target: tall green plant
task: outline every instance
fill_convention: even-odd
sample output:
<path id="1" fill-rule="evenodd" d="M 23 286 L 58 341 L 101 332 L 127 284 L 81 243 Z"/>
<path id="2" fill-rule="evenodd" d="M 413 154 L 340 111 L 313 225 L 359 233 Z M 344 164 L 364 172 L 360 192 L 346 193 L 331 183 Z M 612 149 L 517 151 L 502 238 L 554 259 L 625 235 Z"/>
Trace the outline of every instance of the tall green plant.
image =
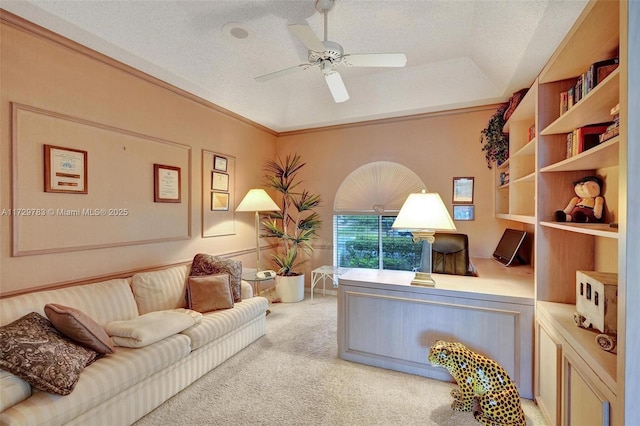
<path id="1" fill-rule="evenodd" d="M 298 173 L 306 165 L 298 154 L 293 155 L 287 155 L 284 161 L 280 158 L 268 161 L 265 166 L 265 186 L 279 193 L 281 198 L 281 212 L 272 213 L 262 223 L 264 230 L 263 237 L 279 239 L 280 248 L 271 257 L 279 269 L 277 273 L 282 276 L 293 276 L 301 274 L 294 269 L 307 260 L 297 260 L 301 251 L 308 255 L 312 255 L 313 249 L 311 243 L 316 237 L 321 224 L 320 216 L 313 210 L 322 203 L 320 196 L 310 194 L 307 190 L 299 189 L 301 182 L 298 178 Z"/>

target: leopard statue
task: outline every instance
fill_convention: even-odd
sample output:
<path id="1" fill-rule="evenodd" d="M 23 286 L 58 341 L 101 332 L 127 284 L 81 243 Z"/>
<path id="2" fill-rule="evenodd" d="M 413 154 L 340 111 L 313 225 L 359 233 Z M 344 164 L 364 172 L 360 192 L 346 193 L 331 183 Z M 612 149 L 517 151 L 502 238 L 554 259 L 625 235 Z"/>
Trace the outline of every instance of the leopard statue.
<path id="1" fill-rule="evenodd" d="M 503 368 L 496 362 L 469 349 L 464 344 L 439 340 L 430 348 L 428 359 L 433 366 L 440 366 L 446 368 L 460 387 L 451 391 L 451 395 L 454 399 L 451 406 L 454 411 L 473 411 L 474 418 L 484 426 L 501 426 L 510 425 L 525 426 L 526 422 L 520 399 L 519 393 L 514 383 Z"/>

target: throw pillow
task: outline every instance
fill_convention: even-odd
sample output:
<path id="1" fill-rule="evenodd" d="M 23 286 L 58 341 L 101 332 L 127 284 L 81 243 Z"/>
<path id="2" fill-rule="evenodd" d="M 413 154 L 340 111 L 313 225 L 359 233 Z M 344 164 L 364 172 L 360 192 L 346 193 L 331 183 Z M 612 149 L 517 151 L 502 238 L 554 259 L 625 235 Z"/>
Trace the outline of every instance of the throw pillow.
<path id="1" fill-rule="evenodd" d="M 112 354 L 114 350 L 113 344 L 111 339 L 105 331 L 104 328 L 83 312 L 77 309 L 57 304 L 47 304 L 44 308 L 44 312 L 55 328 L 64 335 L 77 342 L 102 354 Z"/>
<path id="2" fill-rule="evenodd" d="M 219 274 L 200 277 L 189 277 L 187 288 L 188 302 L 189 309 L 201 312 L 207 312 L 224 309 L 233 308 L 234 302 L 232 292 L 230 285 L 230 278 L 228 274 Z"/>
<path id="3" fill-rule="evenodd" d="M 60 334 L 47 319 L 36 312 L 32 312 L 7 325 L 0 327 L 0 367 L 12 373 L 28 382 L 34 387 L 41 390 L 62 395 L 68 395 L 73 391 L 83 369 L 94 361 L 100 356 L 97 352 L 77 344 Z"/>
<path id="4" fill-rule="evenodd" d="M 241 286 L 242 264 L 241 262 L 236 260 L 226 259 L 220 257 L 204 254 L 197 254 L 194 258 L 191 267 L 190 276 L 198 276 L 211 275 L 221 273 L 225 273 L 230 275 L 230 282 L 233 294 L 234 302 L 241 302 Z"/>
<path id="5" fill-rule="evenodd" d="M 176 334 L 194 325 L 199 322 L 196 316 L 191 313 L 168 310 L 151 312 L 129 320 L 113 321 L 105 325 L 105 330 L 112 338 L 114 343 L 118 346 L 137 348 L 146 346 Z"/>

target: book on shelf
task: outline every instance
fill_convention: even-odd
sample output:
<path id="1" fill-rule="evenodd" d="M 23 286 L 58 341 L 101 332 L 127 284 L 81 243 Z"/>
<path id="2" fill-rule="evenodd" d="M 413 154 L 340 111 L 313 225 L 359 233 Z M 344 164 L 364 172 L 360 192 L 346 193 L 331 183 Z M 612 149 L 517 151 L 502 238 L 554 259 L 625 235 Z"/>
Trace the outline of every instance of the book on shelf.
<path id="1" fill-rule="evenodd" d="M 528 141 L 530 141 L 534 139 L 536 137 L 535 124 L 528 128 Z"/>
<path id="2" fill-rule="evenodd" d="M 567 141 L 566 158 L 569 158 L 597 146 L 601 141 L 600 136 L 607 131 L 610 124 L 606 123 L 604 124 L 598 124 L 590 125 L 578 128 L 567 135 Z"/>
<path id="3" fill-rule="evenodd" d="M 560 116 L 566 112 L 583 98 L 609 75 L 619 66 L 619 58 L 614 58 L 592 63 L 587 71 L 579 76 L 572 87 L 565 92 L 560 92 Z"/>

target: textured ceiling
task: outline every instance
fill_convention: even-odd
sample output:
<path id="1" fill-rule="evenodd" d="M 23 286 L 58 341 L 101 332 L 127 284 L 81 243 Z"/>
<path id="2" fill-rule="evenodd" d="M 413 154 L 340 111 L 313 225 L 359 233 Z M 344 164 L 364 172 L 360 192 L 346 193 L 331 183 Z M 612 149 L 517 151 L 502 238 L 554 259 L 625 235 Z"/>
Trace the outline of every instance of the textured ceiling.
<path id="1" fill-rule="evenodd" d="M 148 0 L 142 1 L 23 1 L 1 0 L 3 8 L 278 132 L 494 103 L 504 101 L 514 92 L 531 84 L 587 2 L 574 0 L 477 0 L 469 1 L 447 0 L 337 0 L 328 15 L 328 39 L 340 44 L 346 53 L 406 53 L 407 65 L 403 68 L 338 68 L 351 97 L 350 101 L 335 104 L 319 69 L 315 67 L 263 82 L 255 82 L 255 77 L 306 62 L 307 49 L 286 27 L 293 23 L 309 25 L 319 38 L 323 38 L 323 16 L 315 10 L 315 0 L 271 1 L 267 0 L 195 1 Z M 243 39 L 232 38 L 224 28 L 226 23 L 239 23 L 250 35 Z"/>

